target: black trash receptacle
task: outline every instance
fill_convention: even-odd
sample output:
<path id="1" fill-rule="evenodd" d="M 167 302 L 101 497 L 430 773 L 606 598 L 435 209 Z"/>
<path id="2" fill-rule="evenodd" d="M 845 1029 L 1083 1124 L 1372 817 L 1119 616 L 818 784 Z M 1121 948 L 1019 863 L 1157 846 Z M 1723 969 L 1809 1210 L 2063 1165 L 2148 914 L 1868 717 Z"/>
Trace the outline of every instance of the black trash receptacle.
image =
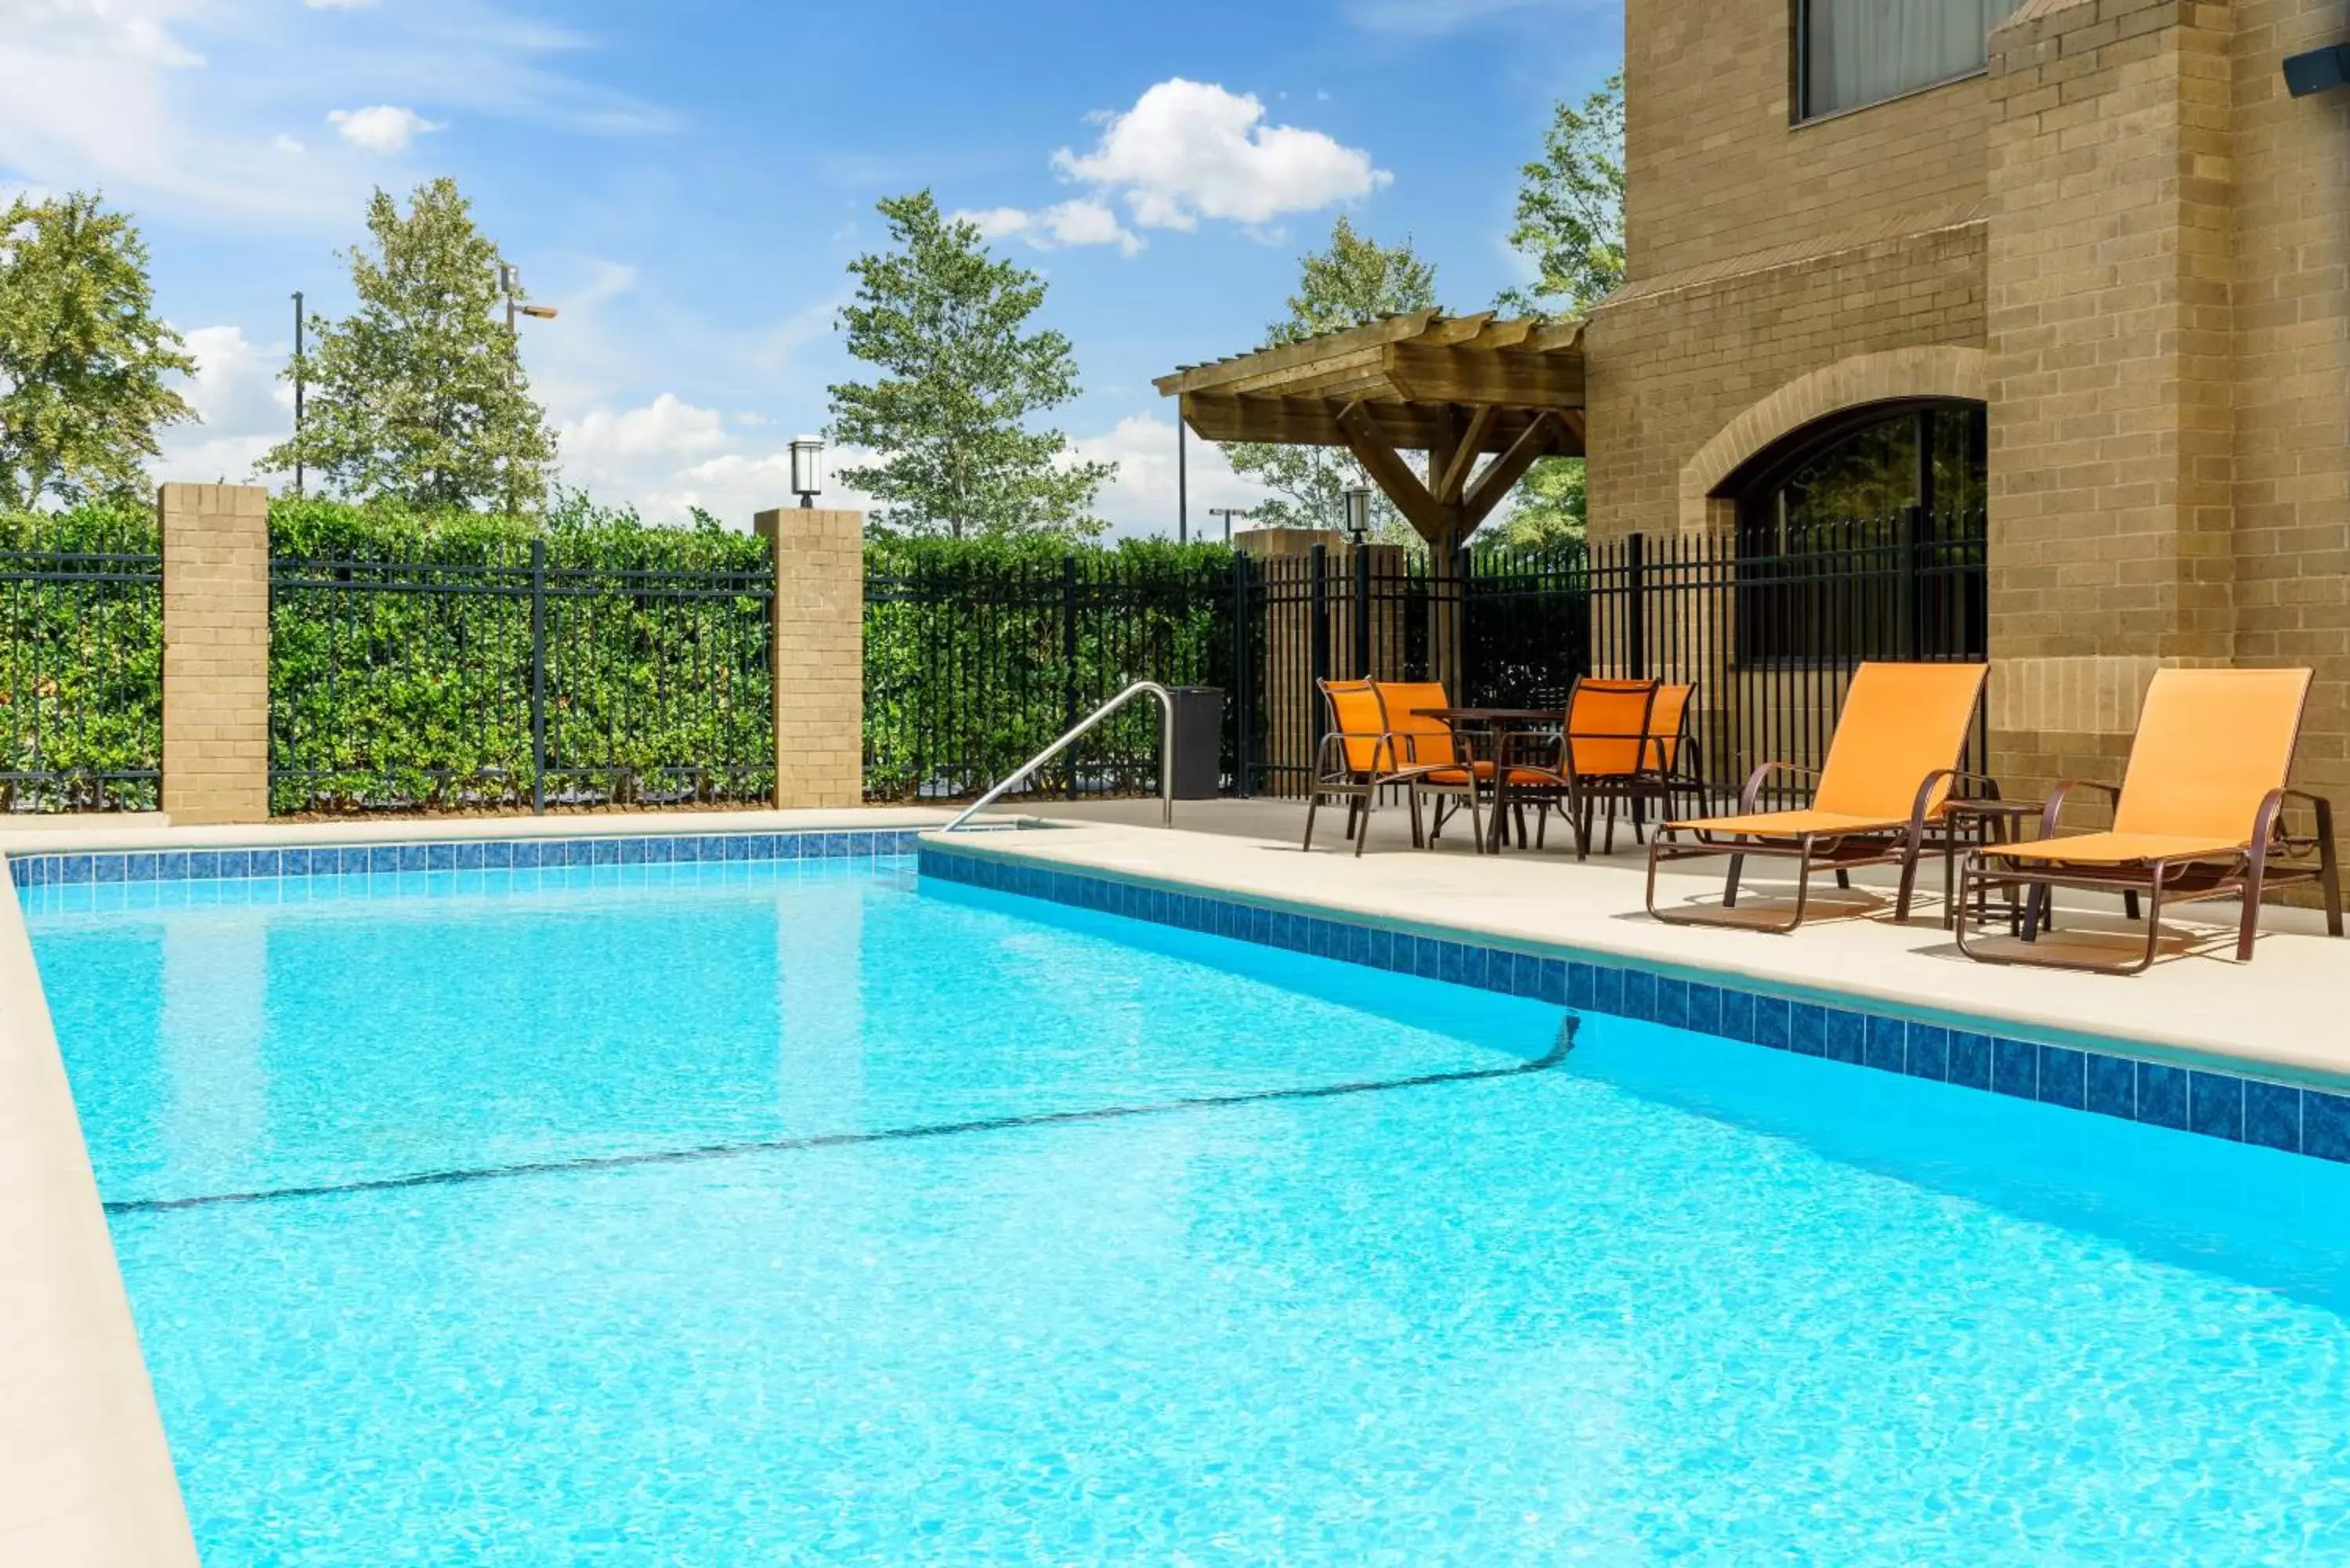
<path id="1" fill-rule="evenodd" d="M 1170 689 L 1174 712 L 1173 797 L 1180 800 L 1216 799 L 1221 791 L 1224 692 L 1219 688 L 1180 687 Z"/>

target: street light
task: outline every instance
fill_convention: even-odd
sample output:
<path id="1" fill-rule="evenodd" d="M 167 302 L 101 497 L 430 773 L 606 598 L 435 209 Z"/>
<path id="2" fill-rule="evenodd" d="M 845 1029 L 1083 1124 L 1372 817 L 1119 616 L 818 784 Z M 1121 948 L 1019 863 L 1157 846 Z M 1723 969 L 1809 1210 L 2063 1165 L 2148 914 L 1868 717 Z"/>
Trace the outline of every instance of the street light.
<path id="1" fill-rule="evenodd" d="M 821 490 L 820 460 L 824 443 L 819 437 L 812 435 L 796 436 L 790 443 L 790 488 L 799 498 L 801 508 L 813 509 L 815 497 Z"/>
<path id="2" fill-rule="evenodd" d="M 500 287 L 504 297 L 506 324 L 514 364 L 519 378 L 520 367 L 517 316 L 526 316 L 535 319 L 552 320 L 558 315 L 556 306 L 522 304 L 519 297 L 520 285 L 518 271 L 512 264 L 500 263 Z M 513 459 L 510 455 L 506 458 L 508 517 L 518 515 L 518 497 Z"/>
<path id="3" fill-rule="evenodd" d="M 1223 542 L 1229 545 L 1232 542 L 1234 519 L 1245 519 L 1253 515 L 1249 509 L 1234 507 L 1212 507 L 1208 509 L 1209 515 L 1223 519 Z"/>
<path id="4" fill-rule="evenodd" d="M 1367 487 L 1358 485 L 1347 488 L 1344 493 L 1344 529 L 1352 543 L 1358 545 L 1366 542 L 1369 530 L 1371 493 Z"/>

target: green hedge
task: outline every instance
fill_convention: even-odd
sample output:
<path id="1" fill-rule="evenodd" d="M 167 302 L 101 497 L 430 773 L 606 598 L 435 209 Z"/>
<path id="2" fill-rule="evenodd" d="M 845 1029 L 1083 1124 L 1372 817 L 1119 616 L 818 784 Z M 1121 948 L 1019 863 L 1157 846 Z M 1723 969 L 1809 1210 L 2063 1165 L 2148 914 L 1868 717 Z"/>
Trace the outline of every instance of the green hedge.
<path id="1" fill-rule="evenodd" d="M 271 667 L 273 808 L 278 812 L 526 807 L 532 796 L 530 549 L 540 541 L 552 590 L 546 601 L 548 794 L 554 803 L 765 798 L 773 789 L 768 545 L 711 525 L 663 529 L 571 496 L 540 524 L 281 498 L 270 509 L 271 551 L 284 565 L 273 597 Z M 878 800 L 976 792 L 1130 679 L 1232 685 L 1231 554 L 1222 546 L 892 540 L 868 545 L 866 793 Z M 157 585 L 18 580 L 61 563 L 22 552 L 153 555 L 151 514 L 94 508 L 0 518 L 1 566 L 14 572 L 0 605 L 0 732 L 13 772 L 74 774 L 42 785 L 0 784 L 8 805 L 85 808 L 98 803 L 91 774 L 153 775 L 161 754 L 161 594 Z M 1156 756 L 1156 712 L 1142 707 L 1109 725 L 1047 787 L 1149 788 Z M 106 787 L 107 805 L 152 806 L 153 784 L 119 777 Z M 349 581 L 467 592 L 351 591 Z M 691 581 L 642 579 L 629 573 L 689 573 Z"/>

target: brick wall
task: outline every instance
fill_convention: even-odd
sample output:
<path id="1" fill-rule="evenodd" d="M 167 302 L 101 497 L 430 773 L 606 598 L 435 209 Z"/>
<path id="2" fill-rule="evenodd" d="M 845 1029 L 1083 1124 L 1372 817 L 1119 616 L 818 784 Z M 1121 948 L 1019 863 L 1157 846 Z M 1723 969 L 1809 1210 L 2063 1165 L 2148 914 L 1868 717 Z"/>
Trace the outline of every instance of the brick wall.
<path id="1" fill-rule="evenodd" d="M 774 668 L 776 683 L 775 711 L 778 807 L 841 807 L 862 803 L 864 514 L 849 510 L 787 508 L 760 513 L 754 522 L 758 534 L 775 544 L 776 570 Z"/>
<path id="2" fill-rule="evenodd" d="M 268 817 L 268 560 L 267 493 L 259 487 L 173 483 L 161 486 L 158 502 L 163 569 L 163 705 L 162 808 L 176 824 L 255 824 Z"/>

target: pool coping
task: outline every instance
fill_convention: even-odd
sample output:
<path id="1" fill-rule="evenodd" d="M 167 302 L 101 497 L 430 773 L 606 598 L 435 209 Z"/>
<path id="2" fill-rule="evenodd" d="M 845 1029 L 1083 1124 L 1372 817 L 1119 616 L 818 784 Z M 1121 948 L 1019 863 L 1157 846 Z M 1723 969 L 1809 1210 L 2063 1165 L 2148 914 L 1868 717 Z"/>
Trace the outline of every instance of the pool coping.
<path id="1" fill-rule="evenodd" d="M 2334 1162 L 2350 1162 L 2350 1082 L 2282 1064 L 2253 1064 L 2187 1048 L 1983 1016 L 1794 981 L 1782 982 L 1584 946 L 1375 914 L 1027 854 L 1035 841 L 920 835 L 920 875 L 1311 954 L 1714 1034 L 1758 1045 Z"/>

